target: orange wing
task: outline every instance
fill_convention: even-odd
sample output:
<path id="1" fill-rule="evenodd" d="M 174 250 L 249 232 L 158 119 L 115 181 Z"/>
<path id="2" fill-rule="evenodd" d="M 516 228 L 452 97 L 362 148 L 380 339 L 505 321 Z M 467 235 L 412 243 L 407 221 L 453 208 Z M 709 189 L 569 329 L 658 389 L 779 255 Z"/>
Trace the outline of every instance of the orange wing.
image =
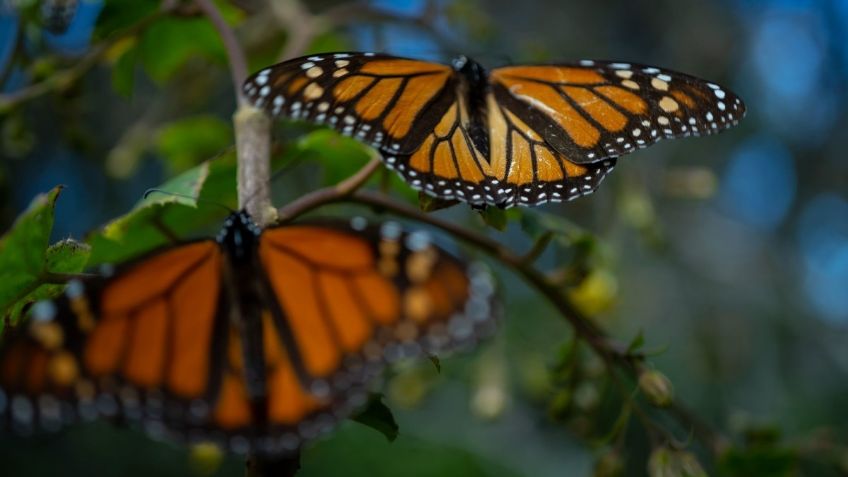
<path id="1" fill-rule="evenodd" d="M 202 421 L 219 386 L 221 361 L 214 351 L 221 347 L 226 321 L 220 306 L 221 251 L 214 241 L 202 241 L 170 249 L 128 266 L 111 278 L 72 283 L 68 288 L 68 297 L 49 306 L 52 310 L 32 319 L 25 328 L 6 334 L 0 354 L 0 402 L 7 404 L 0 407 L 13 428 L 24 429 L 42 426 L 50 428 L 79 417 L 86 419 L 101 415 L 144 419 L 149 430 L 156 433 L 166 428 L 187 429 L 189 420 Z"/>
<path id="2" fill-rule="evenodd" d="M 252 103 L 273 115 L 305 120 L 330 126 L 346 135 L 355 137 L 378 148 L 389 151 L 413 151 L 448 106 L 456 91 L 456 83 L 451 68 L 441 64 L 368 53 L 327 53 L 287 61 L 262 70 L 247 79 L 244 84 L 244 92 Z"/>
<path id="3" fill-rule="evenodd" d="M 140 422 L 151 435 L 215 442 L 236 452 L 287 453 L 329 428 L 365 400 L 364 386 L 386 361 L 470 342 L 491 328 L 491 284 L 487 274 L 462 264 L 431 244 L 425 233 L 404 234 L 396 223 L 378 229 L 366 227 L 360 218 L 348 226 L 297 226 L 272 229 L 262 233 L 257 254 L 262 267 L 236 277 L 228 265 L 234 258 L 212 240 L 176 247 L 121 268 L 113 277 L 68 285 L 68 297 L 50 306 L 41 304 L 26 328 L 6 333 L 0 346 L 0 423 L 26 434 L 37 428 L 54 429 L 80 418 L 120 416 Z M 238 291 L 232 279 L 253 279 L 262 301 L 259 316 L 236 316 Z M 255 350 L 261 350 L 259 363 L 246 360 Z M 258 335 L 244 332 L 257 319 Z"/>
<path id="4" fill-rule="evenodd" d="M 79 419 L 120 416 L 139 423 L 154 437 L 209 441 L 242 453 L 251 449 L 277 453 L 297 449 L 305 437 L 313 437 L 326 426 L 334 400 L 312 396 L 299 384 L 289 359 L 275 339 L 268 339 L 264 347 L 266 366 L 262 371 L 272 394 L 265 411 L 256 411 L 245 385 L 246 372 L 242 352 L 243 340 L 235 321 L 230 318 L 227 294 L 222 292 L 222 263 L 224 256 L 215 241 L 203 241 L 174 248 L 123 268 L 111 278 L 68 285 L 68 297 L 52 305 L 53 310 L 37 313 L 26 328 L 7 333 L 0 348 L 0 421 L 19 433 L 29 433 L 38 428 L 52 430 Z M 270 315 L 262 316 L 266 337 L 272 337 Z M 343 399 L 348 402 L 359 396 L 352 392 Z"/>
<path id="5" fill-rule="evenodd" d="M 574 163 L 583 165 L 623 155 L 652 144 L 661 139 L 714 133 L 735 125 L 745 115 L 745 106 L 739 98 L 723 87 L 685 74 L 643 65 L 585 60 L 575 64 L 510 66 L 494 69 L 489 77 L 496 101 L 534 130 L 554 149 Z"/>
<path id="6" fill-rule="evenodd" d="M 420 148 L 411 154 L 385 155 L 386 165 L 400 172 L 412 187 L 443 199 L 459 199 L 475 205 L 495 205 L 508 207 L 516 204 L 529 205 L 565 201 L 593 192 L 615 165 L 615 159 L 608 159 L 592 164 L 577 164 L 551 147 L 540 135 L 512 112 L 498 103 L 490 92 L 487 96 L 489 148 L 488 157 L 476 147 L 469 131 L 469 111 L 464 99 L 460 98 L 450 106 L 440 121 L 424 140 Z"/>
<path id="7" fill-rule="evenodd" d="M 487 274 L 475 266 L 464 265 L 432 244 L 425 232 L 404 233 L 397 223 L 386 223 L 380 228 L 366 227 L 364 219 L 356 217 L 350 227 L 306 225 L 270 229 L 263 234 L 260 246 L 260 255 L 281 310 L 276 322 L 280 342 L 291 340 L 296 353 L 292 355 L 292 363 L 315 393 L 335 395 L 366 382 L 381 369 L 384 363 L 407 357 L 436 352 L 474 341 L 492 327 L 492 285 Z"/>

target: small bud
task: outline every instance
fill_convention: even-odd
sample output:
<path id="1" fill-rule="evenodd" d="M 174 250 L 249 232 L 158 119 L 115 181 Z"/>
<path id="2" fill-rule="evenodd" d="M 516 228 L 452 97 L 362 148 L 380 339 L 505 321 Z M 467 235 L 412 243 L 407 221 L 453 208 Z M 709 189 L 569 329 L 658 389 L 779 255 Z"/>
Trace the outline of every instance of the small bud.
<path id="1" fill-rule="evenodd" d="M 648 475 L 651 477 L 707 477 L 706 473 L 696 457 L 691 452 L 673 450 L 663 446 L 657 448 L 652 452 L 648 462 Z"/>
<path id="2" fill-rule="evenodd" d="M 208 476 L 214 474 L 219 470 L 224 458 L 224 453 L 218 446 L 212 443 L 199 443 L 191 446 L 189 457 L 189 463 L 192 475 L 201 476 Z"/>
<path id="3" fill-rule="evenodd" d="M 681 451 L 677 453 L 679 467 L 681 471 L 681 475 L 685 477 L 707 477 L 707 474 L 694 454 L 690 452 Z"/>
<path id="4" fill-rule="evenodd" d="M 548 406 L 548 410 L 552 418 L 557 419 L 563 419 L 569 415 L 573 399 L 573 394 L 570 390 L 564 389 L 557 392 L 550 401 Z"/>
<path id="5" fill-rule="evenodd" d="M 578 285 L 568 291 L 568 296 L 576 307 L 584 314 L 591 317 L 599 314 L 610 309 L 615 303 L 618 293 L 618 282 L 616 276 L 611 272 L 605 269 L 597 269 L 591 271 Z"/>
<path id="6" fill-rule="evenodd" d="M 476 367 L 474 389 L 471 402 L 471 410 L 479 419 L 492 420 L 499 418 L 505 411 L 508 405 L 509 396 L 507 388 L 506 366 L 502 350 L 497 347 L 493 347 L 481 355 Z"/>
<path id="7" fill-rule="evenodd" d="M 622 456 L 616 451 L 612 450 L 601 455 L 595 464 L 592 476 L 595 477 L 618 477 L 624 474 L 624 462 Z"/>
<path id="8" fill-rule="evenodd" d="M 600 394 L 596 385 L 591 382 L 583 382 L 578 385 L 574 392 L 574 404 L 580 409 L 584 411 L 590 411 L 596 408 L 600 402 Z"/>
<path id="9" fill-rule="evenodd" d="M 638 382 L 640 390 L 651 403 L 658 407 L 668 407 L 673 401 L 673 386 L 666 376 L 659 372 L 654 370 L 641 372 Z"/>
<path id="10" fill-rule="evenodd" d="M 651 477 L 681 477 L 679 473 L 677 473 L 674 464 L 674 460 L 673 451 L 665 447 L 659 447 L 654 449 L 649 458 L 647 466 L 648 474 Z"/>

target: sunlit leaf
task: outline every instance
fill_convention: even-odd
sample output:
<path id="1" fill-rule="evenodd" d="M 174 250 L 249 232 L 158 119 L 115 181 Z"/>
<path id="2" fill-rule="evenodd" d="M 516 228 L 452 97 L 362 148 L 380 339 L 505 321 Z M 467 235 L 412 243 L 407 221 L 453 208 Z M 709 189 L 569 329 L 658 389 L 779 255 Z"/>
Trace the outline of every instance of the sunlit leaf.
<path id="1" fill-rule="evenodd" d="M 60 273 L 74 273 L 80 271 L 86 263 L 89 251 L 87 246 L 71 241 L 63 241 L 49 248 L 49 239 L 53 224 L 55 203 L 62 188 L 57 186 L 49 192 L 36 197 L 26 211 L 20 215 L 11 228 L 0 240 L 0 315 L 16 320 L 25 305 L 35 300 L 52 296 L 62 288 L 44 285 L 47 272 Z"/>
<path id="2" fill-rule="evenodd" d="M 90 247 L 86 244 L 69 239 L 65 239 L 50 246 L 46 253 L 45 270 L 51 273 L 73 274 L 83 271 L 90 255 Z M 38 301 L 55 297 L 61 294 L 65 287 L 65 284 L 44 284 L 44 277 L 38 277 L 38 284 L 34 290 L 18 299 L 8 310 L 6 315 L 13 324 L 20 318 L 24 309 L 28 306 Z"/>
<path id="3" fill-rule="evenodd" d="M 215 224 L 227 212 L 216 204 L 229 207 L 235 207 L 236 195 L 235 179 L 236 171 L 234 154 L 230 153 L 216 159 L 208 161 L 179 175 L 157 188 L 174 194 L 153 192 L 143 199 L 128 213 L 112 221 L 88 236 L 87 240 L 92 246 L 91 264 L 118 263 L 156 247 L 171 244 L 176 239 L 187 239 L 187 235 L 206 225 Z"/>

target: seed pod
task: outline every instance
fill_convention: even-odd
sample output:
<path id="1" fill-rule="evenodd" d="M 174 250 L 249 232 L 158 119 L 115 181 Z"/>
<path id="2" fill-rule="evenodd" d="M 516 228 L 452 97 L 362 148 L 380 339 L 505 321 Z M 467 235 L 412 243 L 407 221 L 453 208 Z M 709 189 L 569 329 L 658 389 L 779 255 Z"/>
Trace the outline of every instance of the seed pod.
<path id="1" fill-rule="evenodd" d="M 673 401 L 673 386 L 666 376 L 659 372 L 654 370 L 649 370 L 641 373 L 638 380 L 639 388 L 648 400 L 652 404 L 658 407 L 668 407 Z"/>

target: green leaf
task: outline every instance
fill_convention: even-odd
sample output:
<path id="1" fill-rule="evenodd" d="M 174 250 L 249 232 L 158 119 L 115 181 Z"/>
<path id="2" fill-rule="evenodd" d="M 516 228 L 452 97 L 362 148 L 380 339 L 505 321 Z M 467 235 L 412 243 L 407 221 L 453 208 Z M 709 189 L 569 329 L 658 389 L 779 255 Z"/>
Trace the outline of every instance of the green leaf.
<path id="1" fill-rule="evenodd" d="M 498 207 L 485 207 L 487 208 L 479 213 L 487 225 L 500 231 L 505 231 L 508 221 L 506 211 Z"/>
<path id="2" fill-rule="evenodd" d="M 161 83 L 168 79 L 188 60 L 200 56 L 215 60 L 221 63 L 226 62 L 226 54 L 220 39 L 210 22 L 204 18 L 194 18 L 188 19 L 167 17 L 154 22 L 144 33 L 139 44 L 140 58 L 145 70 L 154 81 Z"/>
<path id="3" fill-rule="evenodd" d="M 436 369 L 437 373 L 441 373 L 441 366 L 440 361 L 438 357 L 434 355 L 427 356 Z"/>
<path id="4" fill-rule="evenodd" d="M 20 215 L 11 228 L 0 240 L 0 315 L 16 321 L 25 305 L 39 299 L 51 296 L 62 288 L 43 285 L 47 272 L 62 273 L 75 273 L 80 271 L 85 264 L 88 253 L 87 247 L 72 241 L 60 242 L 52 247 L 48 246 L 54 218 L 53 214 L 56 201 L 61 191 L 61 186 L 53 189 L 47 193 L 37 196 L 26 211 Z"/>
<path id="5" fill-rule="evenodd" d="M 156 192 L 151 192 L 128 213 L 114 220 L 87 237 L 87 242 L 93 246 L 90 264 L 118 263 L 160 246 L 171 244 L 177 239 L 185 239 L 187 234 L 221 219 L 223 209 L 213 204 L 219 204 L 224 207 L 233 207 L 236 201 L 236 170 L 234 153 L 230 153 L 206 162 L 179 175 L 157 188 L 178 195 Z"/>
<path id="6" fill-rule="evenodd" d="M 495 455 L 469 451 L 466 446 L 461 446 L 446 439 L 434 438 L 430 440 L 404 433 L 394 442 L 388 442 L 380 435 L 363 426 L 350 423 L 342 426 L 326 437 L 318 440 L 302 456 L 302 469 L 297 473 L 297 477 L 321 477 L 341 475 L 348 477 L 426 477 L 441 476 L 486 477 L 512 477 L 533 475 L 524 469 L 516 469 L 517 465 L 509 455 Z"/>
<path id="7" fill-rule="evenodd" d="M 390 409 L 383 403 L 381 394 L 372 394 L 366 407 L 351 419 L 371 428 L 383 434 L 390 443 L 397 439 L 399 428 Z"/>
<path id="8" fill-rule="evenodd" d="M 429 195 L 422 191 L 418 191 L 418 207 L 424 212 L 431 212 L 452 207 L 460 203 L 456 200 L 446 200 L 437 198 Z"/>
<path id="9" fill-rule="evenodd" d="M 628 355 L 629 354 L 633 353 L 643 347 L 645 341 L 644 337 L 644 333 L 641 329 L 639 332 L 633 339 L 628 346 L 627 351 Z"/>
<path id="10" fill-rule="evenodd" d="M 761 476 L 780 477 L 788 477 L 797 475 L 797 470 L 799 463 L 798 455 L 792 450 L 776 446 L 754 446 L 746 448 L 732 448 L 722 455 L 719 466 L 722 475 L 733 477 Z"/>
<path id="11" fill-rule="evenodd" d="M 157 0 L 106 0 L 100 13 L 97 20 L 94 37 L 97 39 L 101 39 L 117 31 L 128 27 L 138 22 L 149 15 L 155 13 L 160 6 L 161 2 Z"/>
<path id="12" fill-rule="evenodd" d="M 173 171 L 183 171 L 196 165 L 204 159 L 214 155 L 233 143 L 232 130 L 231 125 L 222 119 L 211 115 L 201 115 L 175 121 L 165 125 L 157 132 L 155 140 L 157 150 L 167 161 Z"/>
<path id="13" fill-rule="evenodd" d="M 526 209 L 522 211 L 520 219 L 522 228 L 531 238 L 536 239 L 540 236 L 549 232 L 554 232 L 557 240 L 566 244 L 571 245 L 580 240 L 593 239 L 593 237 L 578 226 L 562 216 L 547 213 L 532 209 Z"/>
<path id="14" fill-rule="evenodd" d="M 139 58 L 138 49 L 133 45 L 128 48 L 119 55 L 112 68 L 112 75 L 111 79 L 113 88 L 117 93 L 126 98 L 131 97 L 135 79 L 136 66 Z"/>
<path id="15" fill-rule="evenodd" d="M 320 162 L 324 169 L 324 185 L 335 184 L 355 173 L 367 163 L 372 156 L 367 147 L 354 139 L 345 137 L 329 129 L 319 129 L 309 133 L 297 142 L 296 146 L 300 157 L 307 160 L 314 160 Z"/>
<path id="16" fill-rule="evenodd" d="M 86 244 L 69 239 L 65 239 L 50 246 L 46 252 L 46 270 L 52 273 L 65 273 L 69 274 L 82 272 L 85 267 L 90 255 L 90 247 Z M 29 305 L 38 301 L 53 298 L 61 294 L 65 287 L 65 284 L 45 284 L 39 279 L 40 284 L 31 292 L 22 297 L 10 307 L 7 315 L 11 323 L 16 323 L 20 318 L 25 308 Z"/>

